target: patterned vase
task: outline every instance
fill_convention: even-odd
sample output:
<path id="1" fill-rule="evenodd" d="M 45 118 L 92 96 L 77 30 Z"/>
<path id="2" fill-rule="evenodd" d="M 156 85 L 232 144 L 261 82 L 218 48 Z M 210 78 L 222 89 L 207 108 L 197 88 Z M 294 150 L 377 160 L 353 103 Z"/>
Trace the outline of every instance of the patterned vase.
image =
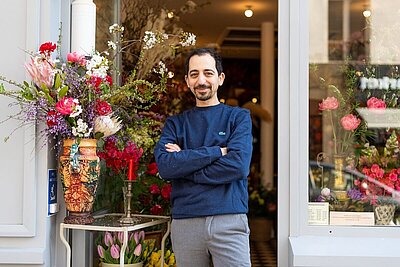
<path id="1" fill-rule="evenodd" d="M 381 204 L 374 207 L 375 225 L 389 225 L 393 220 L 396 207 L 394 204 Z"/>
<path id="2" fill-rule="evenodd" d="M 62 182 L 64 194 L 64 198 L 68 212 L 68 216 L 64 218 L 64 223 L 79 224 L 90 224 L 94 220 L 91 214 L 96 193 L 100 171 L 100 160 L 96 153 L 97 141 L 96 139 L 81 139 L 79 143 L 72 139 L 65 139 L 63 146 L 63 151 L 59 163 L 59 173 Z"/>

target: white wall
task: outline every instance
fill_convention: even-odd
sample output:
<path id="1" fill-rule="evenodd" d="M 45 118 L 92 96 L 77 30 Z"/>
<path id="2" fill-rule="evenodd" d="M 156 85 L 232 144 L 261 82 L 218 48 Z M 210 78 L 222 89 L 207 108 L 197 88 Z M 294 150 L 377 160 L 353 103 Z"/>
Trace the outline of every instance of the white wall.
<path id="1" fill-rule="evenodd" d="M 57 246 L 55 241 L 56 233 L 57 217 L 47 217 L 47 189 L 48 183 L 47 170 L 54 167 L 55 162 L 53 154 L 49 153 L 42 140 L 36 139 L 36 133 L 40 130 L 41 126 L 35 128 L 34 126 L 19 129 L 11 135 L 9 141 L 4 143 L 3 138 L 11 133 L 20 122 L 8 121 L 0 125 L 0 262 L 0 266 L 59 266 L 55 261 L 55 250 Z M 25 73 L 23 65 L 28 57 L 25 51 L 36 51 L 40 43 L 47 41 L 57 42 L 62 3 L 61 0 L 1 0 L 0 5 L 0 35 L 3 39 L 0 43 L 0 75 L 18 81 L 29 80 Z M 0 121 L 19 110 L 15 107 L 8 107 L 10 101 L 4 97 L 0 97 Z M 7 85 L 6 88 L 13 89 Z M 63 26 L 68 28 L 68 24 Z"/>

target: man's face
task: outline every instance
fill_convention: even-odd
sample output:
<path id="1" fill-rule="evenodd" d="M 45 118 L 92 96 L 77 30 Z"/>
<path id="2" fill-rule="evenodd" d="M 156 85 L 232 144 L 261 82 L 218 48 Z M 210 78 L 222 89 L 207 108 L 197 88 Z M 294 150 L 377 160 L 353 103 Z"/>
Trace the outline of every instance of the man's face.
<path id="1" fill-rule="evenodd" d="M 196 55 L 192 56 L 189 61 L 189 68 L 187 76 L 184 76 L 188 86 L 196 98 L 196 103 L 203 101 L 211 104 L 216 101 L 218 101 L 217 94 L 217 90 L 219 86 L 223 84 L 224 78 L 224 73 L 218 74 L 216 67 L 216 63 L 213 57 L 208 54 L 205 54 L 200 56 Z"/>

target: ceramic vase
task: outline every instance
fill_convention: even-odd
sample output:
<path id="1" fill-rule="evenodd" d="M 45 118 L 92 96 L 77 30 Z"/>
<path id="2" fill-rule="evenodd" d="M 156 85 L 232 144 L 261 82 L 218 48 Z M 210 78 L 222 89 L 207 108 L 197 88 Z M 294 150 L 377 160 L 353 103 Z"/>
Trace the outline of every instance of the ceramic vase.
<path id="1" fill-rule="evenodd" d="M 96 139 L 82 139 L 78 141 L 73 139 L 64 140 L 62 153 L 59 159 L 59 173 L 62 183 L 64 194 L 64 199 L 66 204 L 66 208 L 68 212 L 68 216 L 64 218 L 64 223 L 79 224 L 91 224 L 94 220 L 91 214 L 96 194 L 100 172 L 100 160 L 96 153 L 97 141 Z"/>

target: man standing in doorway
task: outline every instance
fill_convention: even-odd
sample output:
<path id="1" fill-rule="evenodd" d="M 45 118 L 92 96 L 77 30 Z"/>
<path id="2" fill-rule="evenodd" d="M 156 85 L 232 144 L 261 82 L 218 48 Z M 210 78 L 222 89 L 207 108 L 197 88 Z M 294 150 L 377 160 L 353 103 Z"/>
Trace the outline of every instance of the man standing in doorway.
<path id="1" fill-rule="evenodd" d="M 221 59 L 214 49 L 202 48 L 191 51 L 185 63 L 185 79 L 188 86 L 196 98 L 196 106 L 178 115 L 170 117 L 166 120 L 162 135 L 155 149 L 155 156 L 161 178 L 172 181 L 172 226 L 171 235 L 173 248 L 176 258 L 178 267 L 209 267 L 211 258 L 214 267 L 241 266 L 245 267 L 250 266 L 249 229 L 247 220 L 248 202 L 247 179 L 252 151 L 251 121 L 249 111 L 241 108 L 228 106 L 219 102 L 217 94 L 218 87 L 223 84 L 225 76 L 223 72 Z"/>

